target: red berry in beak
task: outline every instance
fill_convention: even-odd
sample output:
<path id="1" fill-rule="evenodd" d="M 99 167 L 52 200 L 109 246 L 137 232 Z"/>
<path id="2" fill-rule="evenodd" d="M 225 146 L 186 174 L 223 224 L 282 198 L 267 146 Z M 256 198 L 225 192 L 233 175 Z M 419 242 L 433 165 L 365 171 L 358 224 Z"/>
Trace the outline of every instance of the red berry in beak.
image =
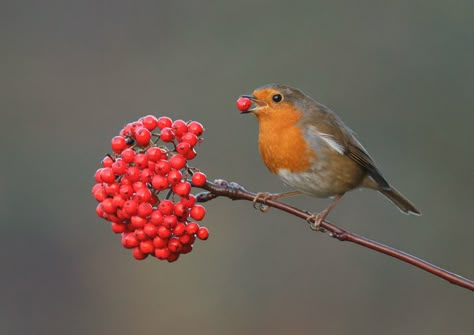
<path id="1" fill-rule="evenodd" d="M 249 98 L 245 97 L 240 97 L 237 101 L 236 103 L 237 107 L 240 111 L 245 112 L 251 107 L 252 103 L 252 102 Z"/>

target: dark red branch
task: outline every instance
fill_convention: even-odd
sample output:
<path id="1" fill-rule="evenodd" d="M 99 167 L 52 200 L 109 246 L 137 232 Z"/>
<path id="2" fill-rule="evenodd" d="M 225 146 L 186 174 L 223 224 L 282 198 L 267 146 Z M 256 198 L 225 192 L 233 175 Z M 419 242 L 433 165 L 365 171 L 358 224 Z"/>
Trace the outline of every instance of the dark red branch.
<path id="1" fill-rule="evenodd" d="M 468 279 L 448 271 L 409 254 L 347 231 L 326 221 L 322 221 L 321 227 L 328 232 L 330 236 L 342 241 L 349 241 L 385 254 L 415 266 L 433 274 L 454 284 L 468 289 L 474 292 L 474 281 Z M 201 188 L 208 191 L 197 195 L 198 202 L 205 202 L 220 196 L 226 197 L 235 200 L 243 200 L 254 201 L 256 194 L 246 190 L 241 186 L 235 183 L 228 183 L 223 180 L 217 180 L 213 183 L 208 183 Z M 258 199 L 257 202 L 289 213 L 305 220 L 305 224 L 310 217 L 311 214 L 279 201 L 267 200 L 266 201 Z"/>

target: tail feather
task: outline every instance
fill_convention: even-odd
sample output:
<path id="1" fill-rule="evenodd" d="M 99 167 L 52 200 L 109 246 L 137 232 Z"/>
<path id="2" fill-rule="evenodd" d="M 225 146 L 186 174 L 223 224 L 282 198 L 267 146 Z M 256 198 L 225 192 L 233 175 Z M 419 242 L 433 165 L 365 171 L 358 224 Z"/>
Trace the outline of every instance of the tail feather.
<path id="1" fill-rule="evenodd" d="M 379 190 L 379 191 L 395 204 L 400 210 L 406 214 L 407 214 L 421 215 L 421 212 L 407 199 L 399 192 L 396 189 L 392 187 L 388 189 L 383 189 Z"/>

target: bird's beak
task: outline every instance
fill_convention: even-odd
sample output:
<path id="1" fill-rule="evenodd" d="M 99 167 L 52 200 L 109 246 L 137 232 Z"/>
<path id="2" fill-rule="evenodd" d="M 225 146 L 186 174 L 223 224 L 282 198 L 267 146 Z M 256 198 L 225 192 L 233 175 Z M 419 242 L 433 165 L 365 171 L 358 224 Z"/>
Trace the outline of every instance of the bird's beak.
<path id="1" fill-rule="evenodd" d="M 241 97 L 246 98 L 247 98 L 252 101 L 252 106 L 248 109 L 245 111 L 241 111 L 241 114 L 246 114 L 254 112 L 264 105 L 266 104 L 258 99 L 252 95 L 241 95 Z"/>

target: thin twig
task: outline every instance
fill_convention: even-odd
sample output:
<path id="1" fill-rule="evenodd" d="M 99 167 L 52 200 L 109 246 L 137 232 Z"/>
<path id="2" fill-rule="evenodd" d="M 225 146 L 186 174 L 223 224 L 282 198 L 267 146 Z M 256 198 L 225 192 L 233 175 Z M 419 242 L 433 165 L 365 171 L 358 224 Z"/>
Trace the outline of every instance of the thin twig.
<path id="1" fill-rule="evenodd" d="M 474 281 L 468 279 L 454 273 L 450 272 L 421 259 L 404 252 L 382 244 L 350 232 L 339 227 L 327 221 L 323 221 L 320 227 L 329 232 L 330 236 L 339 240 L 352 242 L 398 259 L 402 261 L 413 265 L 432 274 L 448 281 L 451 283 L 465 288 L 474 291 Z M 220 196 L 226 197 L 235 200 L 243 200 L 254 201 L 256 194 L 248 191 L 238 184 L 234 183 L 228 183 L 223 180 L 217 180 L 213 183 L 208 182 L 202 188 L 209 192 L 199 193 L 196 197 L 198 202 L 206 202 Z M 278 201 L 257 199 L 256 201 L 267 206 L 273 207 L 291 214 L 303 219 L 306 224 L 311 216 L 310 213 Z"/>

